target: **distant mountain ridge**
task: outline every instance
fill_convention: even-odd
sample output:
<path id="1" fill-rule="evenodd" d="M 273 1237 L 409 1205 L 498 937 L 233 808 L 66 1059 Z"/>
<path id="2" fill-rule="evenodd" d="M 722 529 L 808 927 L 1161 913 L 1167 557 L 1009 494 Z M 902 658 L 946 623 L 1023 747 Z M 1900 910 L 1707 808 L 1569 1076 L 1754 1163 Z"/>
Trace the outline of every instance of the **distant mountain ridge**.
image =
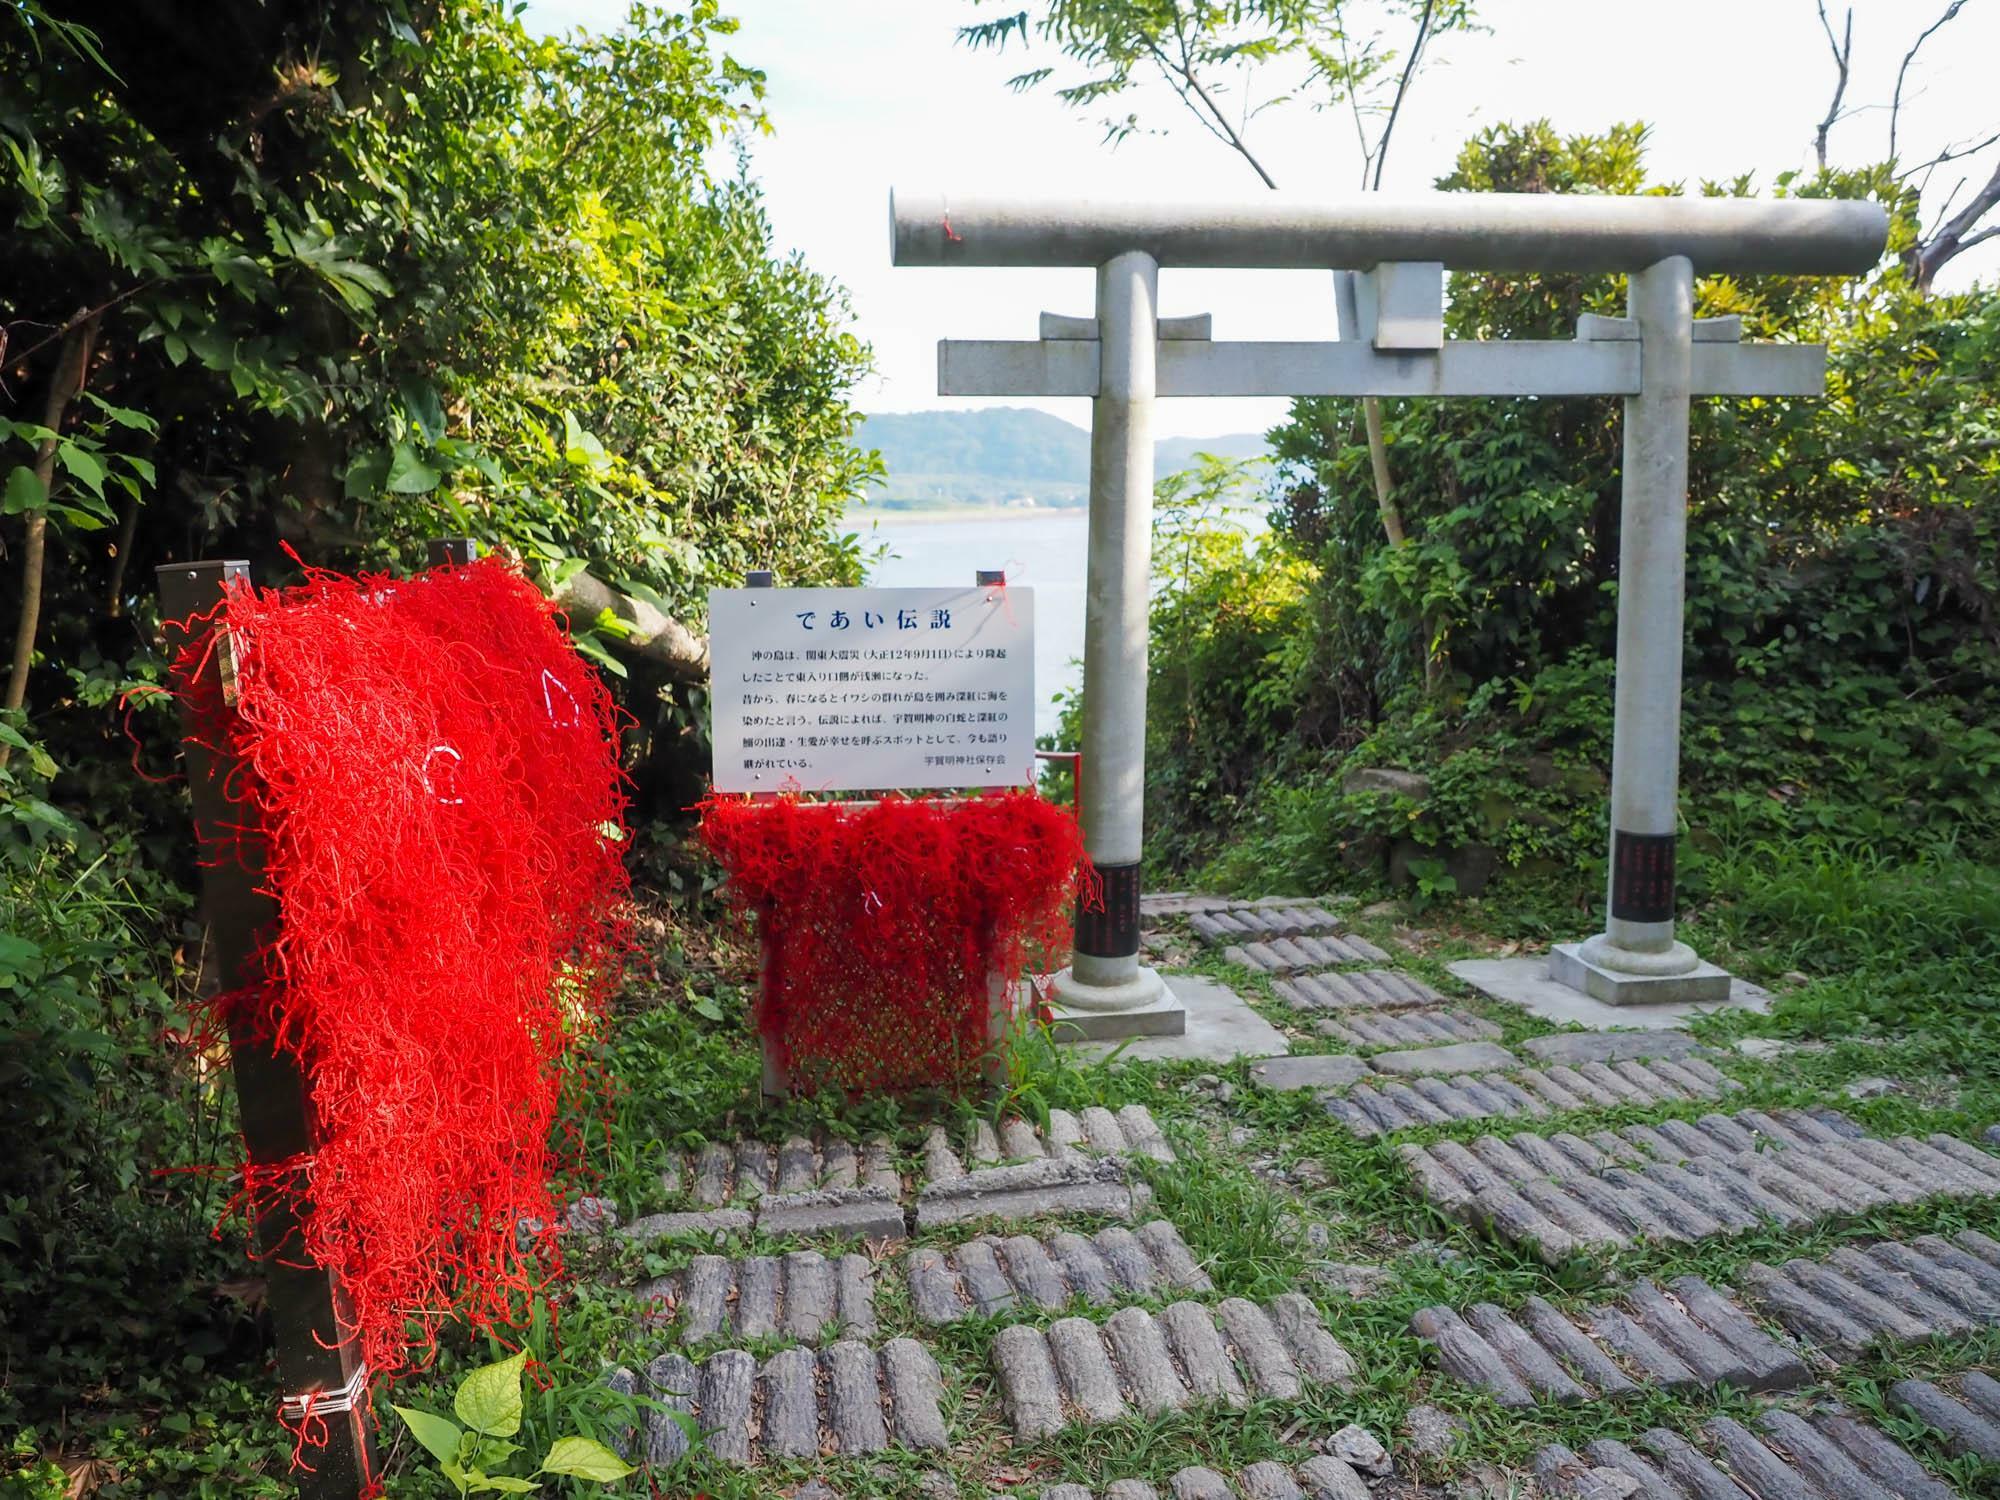
<path id="1" fill-rule="evenodd" d="M 893 508 L 968 506 L 1078 506 L 1086 501 L 1089 476 L 1089 436 L 1086 430 L 1049 413 L 1027 408 L 996 407 L 977 410 L 871 414 L 865 417 L 854 439 L 858 447 L 879 449 L 887 471 L 887 484 L 870 496 L 870 504 Z M 1164 475 L 1190 466 L 1197 451 L 1242 458 L 1263 456 L 1268 450 L 1262 434 L 1240 433 L 1202 439 L 1170 438 L 1155 443 L 1156 473 Z"/>

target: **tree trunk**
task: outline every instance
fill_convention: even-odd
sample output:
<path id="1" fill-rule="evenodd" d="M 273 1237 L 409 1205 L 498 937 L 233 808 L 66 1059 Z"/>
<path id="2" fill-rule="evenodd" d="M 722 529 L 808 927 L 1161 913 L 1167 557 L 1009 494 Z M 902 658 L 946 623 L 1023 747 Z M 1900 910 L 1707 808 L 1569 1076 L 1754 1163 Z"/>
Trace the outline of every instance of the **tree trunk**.
<path id="1" fill-rule="evenodd" d="M 28 513 L 22 559 L 21 599 L 17 620 L 11 669 L 4 696 L 4 708 L 9 711 L 22 709 L 39 626 L 47 529 L 46 500 L 52 493 L 60 427 L 69 405 L 83 389 L 97 318 L 83 317 L 65 334 L 46 400 L 42 425 L 51 431 L 38 447 L 33 469 L 44 494 L 44 505 Z M 0 744 L 0 770 L 11 760 L 11 746 Z"/>
<path id="2" fill-rule="evenodd" d="M 1904 255 L 1919 293 L 1928 296 L 1937 273 L 1953 258 L 1976 245 L 2000 234 L 2000 225 L 1973 233 L 1978 222 L 2000 202 L 2000 166 L 1996 166 L 1992 175 L 1967 204 L 1935 233 L 1929 241 L 1912 246 Z"/>
<path id="3" fill-rule="evenodd" d="M 137 517 L 140 502 L 136 496 L 128 496 L 122 511 L 117 539 L 114 544 L 112 573 L 107 594 L 107 617 L 114 620 L 124 617 L 122 592 L 128 571 L 129 556 L 135 540 Z"/>
<path id="4" fill-rule="evenodd" d="M 1402 546 L 1406 539 L 1406 534 L 1400 512 L 1394 500 L 1391 474 L 1388 465 L 1380 402 L 1378 397 L 1368 396 L 1363 398 L 1363 414 L 1378 512 L 1387 538 L 1392 546 Z"/>
<path id="5" fill-rule="evenodd" d="M 628 627 L 624 634 L 611 638 L 611 644 L 654 663 L 676 681 L 694 683 L 705 682 L 709 669 L 708 641 L 643 600 L 627 596 L 587 572 L 578 572 L 552 592 L 557 603 L 587 622 L 608 613 Z"/>

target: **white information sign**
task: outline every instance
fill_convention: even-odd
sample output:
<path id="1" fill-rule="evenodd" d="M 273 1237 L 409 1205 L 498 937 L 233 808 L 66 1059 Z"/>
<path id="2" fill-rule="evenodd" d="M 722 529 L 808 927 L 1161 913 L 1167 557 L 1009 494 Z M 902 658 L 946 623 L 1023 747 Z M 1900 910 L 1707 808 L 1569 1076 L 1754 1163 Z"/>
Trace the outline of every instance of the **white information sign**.
<path id="1" fill-rule="evenodd" d="M 721 589 L 709 593 L 714 788 L 723 792 L 877 790 L 1032 785 L 1034 777 L 1033 593 L 1028 588 L 983 585 L 959 588 Z"/>

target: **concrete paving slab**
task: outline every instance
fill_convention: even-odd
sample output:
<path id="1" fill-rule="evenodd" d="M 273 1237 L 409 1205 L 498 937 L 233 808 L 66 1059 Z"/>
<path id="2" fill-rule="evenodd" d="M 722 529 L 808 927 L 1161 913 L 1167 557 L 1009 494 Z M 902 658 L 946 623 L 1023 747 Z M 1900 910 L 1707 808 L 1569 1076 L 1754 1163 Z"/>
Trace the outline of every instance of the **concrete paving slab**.
<path id="1" fill-rule="evenodd" d="M 1699 1043 L 1686 1032 L 1668 1028 L 1657 1028 L 1649 1030 L 1583 1033 L 1564 1033 L 1528 1038 L 1518 1044 L 1520 1050 L 1540 1061 L 1567 1064 L 1593 1062 L 1610 1063 L 1639 1059 L 1678 1059 L 1702 1051 Z"/>
<path id="2" fill-rule="evenodd" d="M 1572 988 L 1579 989 L 1604 1002 L 1621 1006 L 1668 1003 L 1726 1003 L 1733 977 L 1713 963 L 1700 962 L 1684 973 L 1665 975 L 1636 975 L 1610 969 L 1591 960 L 1583 943 L 1556 944 L 1549 956 L 1551 977 Z"/>
<path id="3" fill-rule="evenodd" d="M 1058 1000 L 1050 1002 L 1052 1031 L 1057 1041 L 1064 1042 L 1113 1041 L 1136 1037 L 1179 1037 L 1185 1033 L 1187 1026 L 1186 1010 L 1169 989 L 1162 989 L 1158 997 L 1148 1003 L 1117 1011 L 1096 1011 L 1066 1007 Z"/>
<path id="4" fill-rule="evenodd" d="M 1148 1061 L 1175 1061 L 1192 1060 L 1225 1062 L 1237 1059 L 1285 1056 L 1291 1049 L 1284 1034 L 1226 986 L 1212 979 L 1190 975 L 1171 975 L 1164 978 L 1173 999 L 1186 1010 L 1185 1031 L 1178 1035 L 1141 1037 L 1126 1044 L 1120 1057 Z M 1100 1058 L 1111 1054 L 1116 1044 L 1093 1041 L 1071 1042 L 1081 1056 Z"/>
<path id="5" fill-rule="evenodd" d="M 1275 1090 L 1344 1088 L 1369 1075 L 1369 1065 L 1360 1058 L 1344 1054 L 1324 1054 L 1273 1058 L 1251 1066 L 1250 1081 L 1260 1087 Z"/>
<path id="6" fill-rule="evenodd" d="M 1377 1072 L 1400 1074 L 1450 1074 L 1491 1070 L 1507 1071 L 1519 1066 L 1518 1059 L 1505 1048 L 1487 1040 L 1377 1053 L 1368 1061 Z"/>
<path id="7" fill-rule="evenodd" d="M 1492 960 L 1464 960 L 1448 965 L 1449 972 L 1489 997 L 1521 1007 L 1538 1016 L 1559 1023 L 1574 1022 L 1596 1030 L 1623 1028 L 1667 1029 L 1680 1027 L 1692 1017 L 1723 1008 L 1742 1008 L 1758 1013 L 1768 1012 L 1773 998 L 1769 992 L 1740 978 L 1732 979 L 1729 1000 L 1721 1004 L 1678 1003 L 1651 1005 L 1611 1005 L 1569 988 L 1550 977 L 1547 956 Z"/>

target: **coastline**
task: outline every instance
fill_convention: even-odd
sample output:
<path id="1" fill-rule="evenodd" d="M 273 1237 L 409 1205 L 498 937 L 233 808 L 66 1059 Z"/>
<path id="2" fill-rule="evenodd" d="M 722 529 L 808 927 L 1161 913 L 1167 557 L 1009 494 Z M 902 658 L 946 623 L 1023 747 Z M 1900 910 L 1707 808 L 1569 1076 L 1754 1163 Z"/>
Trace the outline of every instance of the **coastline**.
<path id="1" fill-rule="evenodd" d="M 1070 508 L 1044 507 L 1035 508 L 966 506 L 930 509 L 890 510 L 865 507 L 844 512 L 845 523 L 851 527 L 864 527 L 869 523 L 901 523 L 928 524 L 944 522 L 1007 522 L 1040 521 L 1070 517 L 1085 518 L 1088 508 L 1081 506 Z"/>

